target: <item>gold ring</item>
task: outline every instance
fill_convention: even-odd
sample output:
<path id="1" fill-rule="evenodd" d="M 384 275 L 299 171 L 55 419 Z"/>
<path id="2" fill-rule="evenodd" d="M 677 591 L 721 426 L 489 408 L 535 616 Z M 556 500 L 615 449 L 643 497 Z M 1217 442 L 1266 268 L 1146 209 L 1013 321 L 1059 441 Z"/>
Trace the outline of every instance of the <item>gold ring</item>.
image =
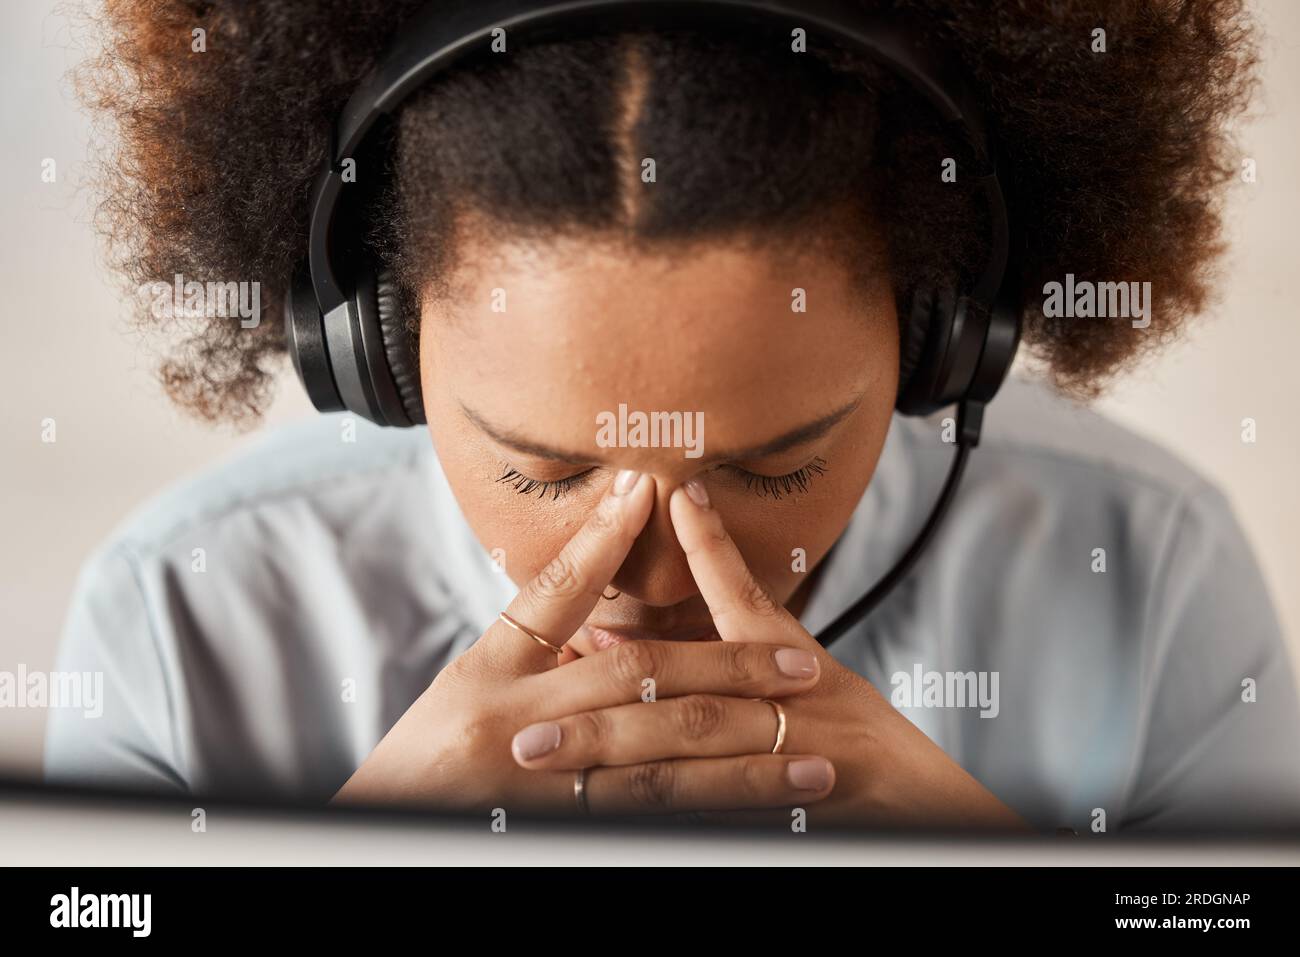
<path id="1" fill-rule="evenodd" d="M 512 628 L 529 637 L 558 655 L 563 652 L 563 648 L 553 644 L 524 627 L 504 612 L 499 613 L 499 619 Z"/>
<path id="2" fill-rule="evenodd" d="M 587 799 L 586 782 L 586 769 L 582 768 L 577 771 L 575 776 L 574 787 L 575 800 L 579 813 L 583 815 L 589 815 L 590 811 Z"/>
<path id="3" fill-rule="evenodd" d="M 780 753 L 786 738 L 787 724 L 786 713 L 779 703 L 771 699 L 762 699 L 762 701 L 772 706 L 776 713 L 778 724 L 775 743 L 771 751 L 774 754 Z"/>

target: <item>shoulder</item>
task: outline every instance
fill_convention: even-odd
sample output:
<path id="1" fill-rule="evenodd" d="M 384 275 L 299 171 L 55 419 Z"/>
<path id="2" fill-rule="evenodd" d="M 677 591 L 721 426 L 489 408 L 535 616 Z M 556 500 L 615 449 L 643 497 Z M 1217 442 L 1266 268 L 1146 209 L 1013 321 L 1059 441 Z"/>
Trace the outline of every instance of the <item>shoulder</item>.
<path id="1" fill-rule="evenodd" d="M 1035 492 L 1027 497 L 1053 513 L 1070 518 L 1078 537 L 1090 535 L 1126 546 L 1118 550 L 1121 557 L 1126 553 L 1151 571 L 1155 599 L 1168 592 L 1168 568 L 1180 559 L 1184 567 L 1192 554 L 1215 554 L 1248 578 L 1260 577 L 1251 549 L 1226 491 L 1178 454 L 1159 443 L 1058 392 L 1043 382 L 1018 378 L 1011 380 L 988 411 L 987 428 L 976 455 L 985 460 L 973 470 L 977 484 L 996 483 L 1023 494 L 1025 483 L 1033 482 Z"/>
<path id="2" fill-rule="evenodd" d="M 103 673 L 104 718 L 88 722 L 69 712 L 52 716 L 47 733 L 46 774 L 78 780 L 148 782 L 163 788 L 201 790 L 212 786 L 299 787 L 324 793 L 361 758 L 349 749 L 379 737 L 455 647 L 478 634 L 469 626 L 499 599 L 455 580 L 487 562 L 458 514 L 425 429 L 384 430 L 347 416 L 330 415 L 270 431 L 241 452 L 160 493 L 126 518 L 84 565 L 66 616 L 60 648 L 60 669 Z M 338 732 L 305 738 L 306 757 L 291 769 L 282 768 L 284 726 L 307 717 L 310 727 L 329 727 Z M 373 708 L 338 711 L 338 681 L 344 678 L 374 693 Z M 267 720 L 224 730 L 228 717 L 255 707 Z M 236 752 L 247 767 L 236 780 L 227 772 Z M 474 581 L 493 581 L 488 569 Z"/>
<path id="3" fill-rule="evenodd" d="M 1169 560 L 1174 545 L 1204 544 L 1205 548 L 1229 539 L 1243 560 L 1251 557 L 1235 513 L 1226 492 L 1182 457 L 1159 443 L 1060 393 L 1044 382 L 1016 377 L 1008 381 L 987 409 L 980 444 L 972 453 L 955 509 L 986 515 L 1027 533 L 1005 543 L 1009 551 L 1030 553 L 1036 543 L 1058 550 L 1092 541 L 1095 547 L 1114 545 L 1110 557 L 1152 569 Z M 903 422 L 897 444 L 921 496 L 913 508 L 924 511 L 937 493 L 954 447 L 943 441 L 944 417 L 954 415 L 950 409 L 929 418 Z"/>
<path id="4" fill-rule="evenodd" d="M 171 485 L 132 512 L 112 531 L 100 552 L 124 552 L 138 556 L 154 555 L 201 529 L 217 527 L 259 513 L 292 512 L 307 503 L 342 503 L 366 497 L 379 484 L 391 488 L 395 481 L 421 482 L 436 463 L 427 432 L 417 429 L 383 429 L 349 415 L 325 415 L 275 429 L 258 437 L 246 448 L 194 476 Z"/>
<path id="5" fill-rule="evenodd" d="M 1012 379 L 986 411 L 984 432 L 917 582 L 931 601 L 968 621 L 990 624 L 989 641 L 1009 641 L 993 626 L 1015 623 L 1027 634 L 1058 634 L 1064 646 L 1082 634 L 1096 635 L 1092 649 L 1107 641 L 1117 654 L 1166 653 L 1170 643 L 1211 645 L 1233 641 L 1236 647 L 1281 648 L 1280 631 L 1261 571 L 1230 501 L 1224 491 L 1172 451 L 1039 382 Z M 871 530 L 891 529 L 889 554 L 896 554 L 914 536 L 937 499 L 953 455 L 953 444 L 944 441 L 946 410 L 926 419 L 897 419 L 882 464 Z M 875 546 L 865 533 L 859 549 L 865 554 Z M 1206 614 L 1203 603 L 1215 602 L 1215 614 Z"/>
<path id="6" fill-rule="evenodd" d="M 1140 487 L 1176 498 L 1191 496 L 1222 497 L 1219 490 L 1184 459 L 1150 438 L 1144 437 L 1090 407 L 1070 399 L 1040 380 L 1017 377 L 1009 379 L 988 409 L 978 455 L 1008 467 L 1020 465 L 1075 478 L 1078 483 L 1102 490 Z"/>
<path id="7" fill-rule="evenodd" d="M 1226 492 L 1179 455 L 1090 408 L 1061 395 L 1045 383 L 1017 378 L 1009 381 L 987 413 L 985 434 L 972 458 L 972 491 L 977 495 L 995 490 L 1014 500 L 1021 511 L 1041 517 L 1059 515 L 1071 534 L 1058 537 L 1053 545 L 1092 540 L 1119 544 L 1118 554 L 1140 562 L 1151 600 L 1168 602 L 1197 581 L 1216 575 L 1260 579 L 1255 559 Z"/>
<path id="8" fill-rule="evenodd" d="M 1131 572 L 1129 580 L 1155 586 L 1158 568 L 1169 561 L 1174 545 L 1198 544 L 1207 548 L 1229 539 L 1243 561 L 1250 557 L 1232 506 L 1223 491 L 1178 454 L 1087 406 L 1066 398 L 1042 381 L 1011 378 L 985 412 L 983 432 L 941 533 L 947 550 L 977 563 L 994 553 L 1005 557 L 1005 564 L 1060 583 L 1078 583 L 1073 574 L 1081 554 L 1087 568 L 1095 549 L 1103 549 L 1112 571 Z M 878 473 L 881 521 L 896 528 L 891 537 L 896 546 L 909 540 L 936 501 L 953 456 L 951 408 L 924 419 L 896 417 Z"/>
<path id="9" fill-rule="evenodd" d="M 1225 493 L 1184 460 L 1159 444 L 1037 383 L 1013 379 L 988 408 L 983 437 L 931 551 L 880 627 L 891 650 L 883 676 L 921 661 L 940 670 L 1000 675 L 1001 712 L 1011 724 L 948 720 L 943 712 L 908 715 L 991 780 L 1021 760 L 1025 749 L 1062 758 L 1060 766 L 1042 762 L 1001 783 L 1005 794 L 1047 821 L 1088 821 L 1092 808 L 1114 808 L 1124 826 L 1234 826 L 1269 814 L 1294 815 L 1294 808 L 1274 807 L 1277 799 L 1300 788 L 1300 764 L 1292 738 L 1300 714 L 1287 648 L 1257 561 Z M 906 543 L 934 502 L 954 449 L 942 440 L 945 412 L 928 419 L 899 420 L 890 476 L 894 502 L 907 503 L 908 525 L 896 538 Z"/>

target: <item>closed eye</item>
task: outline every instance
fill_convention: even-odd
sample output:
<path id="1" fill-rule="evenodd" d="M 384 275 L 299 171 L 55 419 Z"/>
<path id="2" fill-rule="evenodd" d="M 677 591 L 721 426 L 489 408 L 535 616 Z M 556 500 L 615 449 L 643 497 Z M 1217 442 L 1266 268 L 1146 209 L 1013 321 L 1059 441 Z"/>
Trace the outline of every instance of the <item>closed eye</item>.
<path id="1" fill-rule="evenodd" d="M 739 476 L 749 490 L 762 497 L 770 497 L 774 499 L 806 492 L 812 479 L 816 476 L 824 474 L 828 467 L 824 459 L 817 457 L 811 462 L 787 474 L 776 476 L 768 476 L 753 472 L 734 465 L 719 466 Z"/>
<path id="2" fill-rule="evenodd" d="M 495 481 L 513 487 L 518 494 L 530 495 L 536 493 L 539 498 L 545 498 L 549 493 L 552 501 L 558 500 L 561 496 L 588 480 L 594 468 L 575 475 L 556 480 L 539 480 L 531 478 L 515 468 L 507 466 L 504 473 Z"/>
<path id="3" fill-rule="evenodd" d="M 738 477 L 748 490 L 761 497 L 768 497 L 776 500 L 806 492 L 813 478 L 825 473 L 828 467 L 824 459 L 816 457 L 809 463 L 791 472 L 782 475 L 770 476 L 754 472 L 735 465 L 719 465 L 714 468 L 725 470 Z M 572 490 L 586 484 L 597 469 L 593 467 L 575 475 L 553 480 L 541 480 L 530 477 L 513 466 L 505 465 L 503 473 L 495 482 L 511 487 L 519 494 L 536 496 L 543 500 L 549 495 L 552 502 L 557 500 Z"/>

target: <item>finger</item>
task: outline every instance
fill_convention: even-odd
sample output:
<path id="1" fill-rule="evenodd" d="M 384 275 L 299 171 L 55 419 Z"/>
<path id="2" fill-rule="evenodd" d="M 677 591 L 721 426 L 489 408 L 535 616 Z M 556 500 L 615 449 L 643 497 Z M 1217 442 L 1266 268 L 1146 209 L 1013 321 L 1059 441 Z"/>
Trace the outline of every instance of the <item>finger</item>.
<path id="1" fill-rule="evenodd" d="M 753 642 L 633 640 L 568 663 L 565 667 L 526 677 L 515 689 L 522 712 L 535 722 L 619 705 L 700 693 L 712 693 L 744 698 L 781 698 L 811 690 L 820 678 L 820 660 L 811 650 Z"/>
<path id="2" fill-rule="evenodd" d="M 708 607 L 719 635 L 725 641 L 747 641 L 781 643 L 797 646 L 818 647 L 816 642 L 764 585 L 755 579 L 725 527 L 718 512 L 709 506 L 706 489 L 697 480 L 691 479 L 670 496 L 670 513 L 678 540 L 686 554 L 692 574 Z"/>
<path id="3" fill-rule="evenodd" d="M 555 558 L 516 595 L 505 612 L 520 625 L 555 648 L 562 647 L 585 620 L 622 563 L 649 516 L 654 499 L 654 480 L 650 475 L 623 470 L 589 517 Z M 498 619 L 479 640 L 485 651 L 512 673 L 526 674 L 555 668 L 557 653 Z"/>
<path id="4" fill-rule="evenodd" d="M 589 812 L 597 815 L 656 814 L 797 806 L 822 800 L 833 791 L 835 777 L 833 765 L 823 757 L 809 755 L 773 755 L 768 754 L 723 758 L 688 758 L 654 762 L 626 767 L 590 768 L 586 773 L 585 785 Z"/>
<path id="5" fill-rule="evenodd" d="M 520 766 L 537 770 L 577 769 L 596 766 L 625 766 L 678 757 L 719 757 L 773 752 L 780 725 L 775 709 L 764 701 L 718 695 L 698 694 L 590 711 L 530 725 L 515 735 L 511 751 Z"/>

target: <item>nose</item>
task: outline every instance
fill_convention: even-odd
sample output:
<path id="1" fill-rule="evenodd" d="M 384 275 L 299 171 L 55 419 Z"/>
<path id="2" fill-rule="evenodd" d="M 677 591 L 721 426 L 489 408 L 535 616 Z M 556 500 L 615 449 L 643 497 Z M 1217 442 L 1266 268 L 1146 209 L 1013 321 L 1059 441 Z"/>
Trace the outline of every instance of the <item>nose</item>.
<path id="1" fill-rule="evenodd" d="M 648 605 L 659 607 L 671 606 L 697 596 L 698 589 L 671 522 L 668 501 L 673 491 L 680 483 L 680 478 L 667 479 L 656 475 L 656 499 L 650 516 L 613 581 L 613 587 L 633 598 Z"/>

